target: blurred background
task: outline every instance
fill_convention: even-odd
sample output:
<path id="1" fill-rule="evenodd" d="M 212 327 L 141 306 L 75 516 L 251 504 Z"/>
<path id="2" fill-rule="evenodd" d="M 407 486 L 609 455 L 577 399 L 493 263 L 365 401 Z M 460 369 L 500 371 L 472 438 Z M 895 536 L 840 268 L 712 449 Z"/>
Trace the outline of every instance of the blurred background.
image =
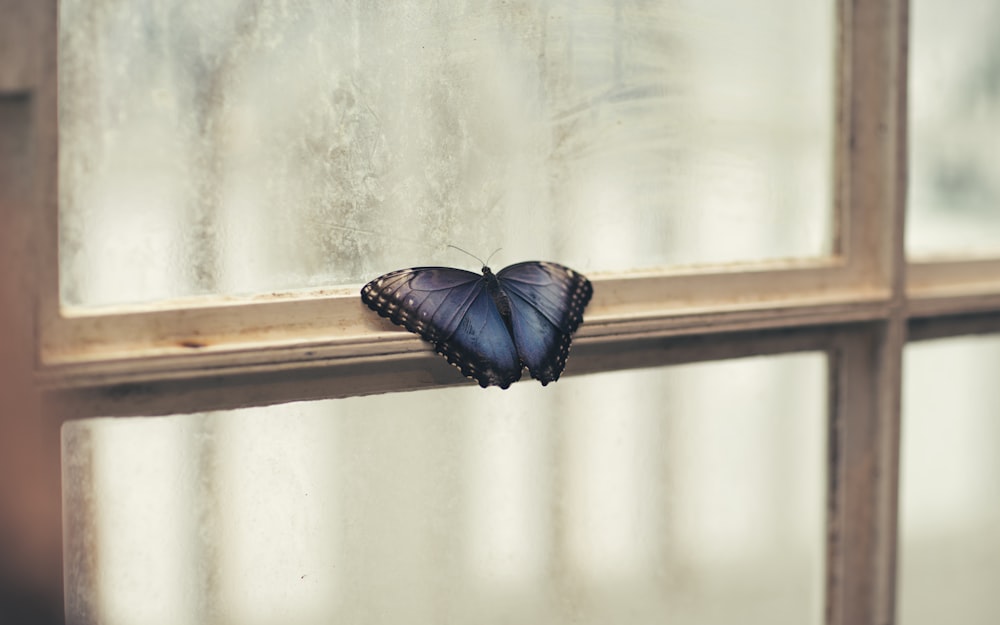
<path id="1" fill-rule="evenodd" d="M 178 298 L 247 295 L 361 283 L 385 271 L 423 263 L 478 268 L 447 243 L 484 255 L 502 245 L 496 266 L 531 258 L 555 259 L 586 273 L 821 256 L 831 253 L 836 16 L 833 2 L 687 2 L 410 3 L 228 0 L 184 8 L 161 2 L 60 2 L 60 295 L 67 312 L 115 311 L 136 304 L 178 305 Z M 0 615 L 18 614 L 17 622 L 59 622 L 61 615 L 59 472 L 65 473 L 68 602 L 78 622 L 128 623 L 423 622 L 550 622 L 817 623 L 822 621 L 828 361 L 823 354 L 800 354 L 574 377 L 547 388 L 526 381 L 506 391 L 459 388 L 197 415 L 74 422 L 59 433 L 30 389 L 29 224 L 16 221 L 24 179 L 1 180 L 0 298 L 0 445 Z M 905 354 L 899 623 L 994 623 L 1000 619 L 991 591 L 1000 581 L 997 428 L 1000 343 L 976 337 L 913 345 Z M 911 7 L 911 131 L 908 250 L 913 258 L 1000 254 L 1000 184 L 995 139 L 1000 133 L 1000 7 L 984 0 L 914 0 Z M 23 100 L 0 97 L 0 154 L 25 155 L 28 123 Z"/>
<path id="2" fill-rule="evenodd" d="M 154 2 L 61 2 L 60 63 L 61 284 L 63 303 L 73 307 L 101 307 L 200 295 L 228 295 L 359 284 L 393 269 L 426 263 L 479 268 L 475 261 L 445 246 L 453 243 L 484 258 L 498 247 L 497 265 L 535 258 L 558 260 L 584 273 L 826 255 L 831 251 L 835 4 L 769 0 L 766 10 L 739 2 L 463 2 L 359 2 L 228 0 L 182 10 Z"/>

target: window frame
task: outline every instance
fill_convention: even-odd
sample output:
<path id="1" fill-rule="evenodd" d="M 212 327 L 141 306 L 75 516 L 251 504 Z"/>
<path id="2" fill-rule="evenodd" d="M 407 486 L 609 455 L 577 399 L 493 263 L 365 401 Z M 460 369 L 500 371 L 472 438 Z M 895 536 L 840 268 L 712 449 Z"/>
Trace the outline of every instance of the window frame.
<path id="1" fill-rule="evenodd" d="M 907 90 L 908 0 L 837 1 L 838 32 L 834 199 L 835 239 L 831 258 L 592 276 L 596 293 L 576 339 L 566 375 L 752 355 L 817 349 L 828 354 L 830 382 L 828 526 L 825 624 L 894 623 L 902 351 L 907 341 L 1000 330 L 1000 259 L 962 259 L 908 262 L 903 251 L 907 162 Z M 56 56 L 58 0 L 1 0 L 8 13 L 27 26 L 13 34 L 24 54 L 0 55 L 0 97 L 28 111 L 30 149 L 23 155 L 0 155 L 0 179 L 11 172 L 31 171 L 26 199 L 0 215 L 5 222 L 32 225 L 36 292 L 25 303 L 36 326 L 36 377 L 56 421 L 102 415 L 156 415 L 445 386 L 463 381 L 419 339 L 371 315 L 359 302 L 357 286 L 250 298 L 192 299 L 142 307 L 87 311 L 61 309 L 58 286 L 58 158 Z"/>

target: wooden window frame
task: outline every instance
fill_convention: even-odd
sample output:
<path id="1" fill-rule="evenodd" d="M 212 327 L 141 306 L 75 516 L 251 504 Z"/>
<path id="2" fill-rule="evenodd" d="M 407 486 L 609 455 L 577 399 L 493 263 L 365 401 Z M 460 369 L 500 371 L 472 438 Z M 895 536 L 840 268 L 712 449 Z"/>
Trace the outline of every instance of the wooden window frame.
<path id="1" fill-rule="evenodd" d="M 904 252 L 908 14 L 908 0 L 838 1 L 837 107 L 833 209 L 836 223 L 833 254 L 829 258 L 594 276 L 595 296 L 576 339 L 566 375 L 751 355 L 819 349 L 828 354 L 830 366 L 830 430 L 826 604 L 826 624 L 894 623 L 901 368 L 905 341 L 1000 330 L 1000 259 L 907 262 Z M 248 298 L 194 298 L 149 306 L 92 311 L 63 309 L 59 304 L 58 263 L 57 0 L 0 0 L 0 9 L 19 29 L 9 29 L 14 52 L 0 56 L 0 131 L 27 117 L 26 151 L 0 154 L 0 182 L 28 173 L 23 196 L 0 214 L 0 244 L 13 244 L 14 233 L 31 229 L 35 294 L 26 300 L 36 327 L 36 378 L 57 421 L 100 415 L 156 415 L 435 387 L 458 383 L 453 371 L 417 338 L 374 317 L 359 303 L 358 286 Z"/>

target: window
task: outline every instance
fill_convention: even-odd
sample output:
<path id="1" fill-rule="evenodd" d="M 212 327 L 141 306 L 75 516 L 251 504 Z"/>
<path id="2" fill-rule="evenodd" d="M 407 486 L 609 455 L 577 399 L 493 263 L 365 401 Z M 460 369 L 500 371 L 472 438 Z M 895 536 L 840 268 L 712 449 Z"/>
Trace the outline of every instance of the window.
<path id="1" fill-rule="evenodd" d="M 932 382 L 903 376 L 928 348 L 907 342 L 1000 331 L 1000 261 L 989 244 L 970 255 L 950 241 L 928 245 L 925 216 L 951 223 L 942 201 L 990 209 L 993 172 L 973 129 L 943 166 L 931 162 L 943 110 L 921 113 L 937 41 L 932 1 L 839 2 L 820 8 L 776 0 L 768 11 L 685 3 L 611 3 L 589 12 L 575 5 L 413 8 L 351 3 L 337 22 L 324 4 L 221 3 L 193 12 L 65 1 L 15 4 L 45 36 L 16 35 L 37 54 L 0 60 L 9 93 L 0 114 L 31 119 L 30 146 L 2 152 L 0 181 L 29 165 L 38 185 L 16 214 L 37 226 L 38 379 L 63 426 L 67 608 L 71 621 L 324 620 L 332 615 L 376 622 L 466 620 L 731 622 L 730 609 L 759 622 L 886 623 L 917 623 L 910 593 L 920 586 L 920 526 L 897 518 L 900 466 L 905 480 L 928 438 L 901 438 L 901 396 Z M 358 304 L 357 284 L 382 271 L 419 263 L 457 264 L 440 250 L 448 243 L 562 259 L 592 277 L 596 294 L 576 337 L 566 377 L 553 388 L 522 382 L 506 392 L 469 388 L 418 339 L 384 324 Z M 996 109 L 983 78 L 976 105 L 987 128 Z M 962 58 L 993 59 L 987 35 L 979 46 Z M 277 528 L 269 540 L 253 541 L 254 527 Z M 136 490 L 132 477 L 159 465 Z M 969 75 L 989 74 L 985 59 Z"/>

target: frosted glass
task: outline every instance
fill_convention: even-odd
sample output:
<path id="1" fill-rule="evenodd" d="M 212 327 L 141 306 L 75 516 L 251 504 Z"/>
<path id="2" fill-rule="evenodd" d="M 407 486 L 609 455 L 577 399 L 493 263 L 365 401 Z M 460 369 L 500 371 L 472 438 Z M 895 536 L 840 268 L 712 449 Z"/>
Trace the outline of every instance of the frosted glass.
<path id="1" fill-rule="evenodd" d="M 165 418 L 95 419 L 64 425 L 67 589 L 70 622 L 133 623 L 353 623 L 414 625 L 444 623 L 645 623 L 802 625 L 823 622 L 826 477 L 826 358 L 821 354 L 801 354 L 568 378 L 547 387 L 525 381 L 505 390 L 468 387 Z"/>
<path id="2" fill-rule="evenodd" d="M 911 257 L 1000 255 L 1000 83 L 1000 4 L 992 0 L 914 0 L 911 4 L 910 85 L 910 156 L 907 249 Z"/>
<path id="3" fill-rule="evenodd" d="M 835 3 L 792 0 L 696 2 L 691 0 L 521 3 L 223 0 L 206 3 L 93 0 L 60 1 L 60 270 L 62 303 L 80 307 L 145 302 L 190 295 L 255 293 L 361 283 L 392 269 L 423 264 L 479 265 L 445 245 L 455 244 L 482 257 L 502 246 L 497 265 L 532 259 L 557 260 L 584 272 L 822 255 L 830 252 L 834 99 Z"/>
<path id="4" fill-rule="evenodd" d="M 968 625 L 992 625 L 1000 621 L 1000 497 L 1000 386 L 1000 336 L 947 339 L 909 345 L 905 350 L 903 398 L 901 496 L 900 505 L 899 625 L 934 625 L 947 622 Z"/>

